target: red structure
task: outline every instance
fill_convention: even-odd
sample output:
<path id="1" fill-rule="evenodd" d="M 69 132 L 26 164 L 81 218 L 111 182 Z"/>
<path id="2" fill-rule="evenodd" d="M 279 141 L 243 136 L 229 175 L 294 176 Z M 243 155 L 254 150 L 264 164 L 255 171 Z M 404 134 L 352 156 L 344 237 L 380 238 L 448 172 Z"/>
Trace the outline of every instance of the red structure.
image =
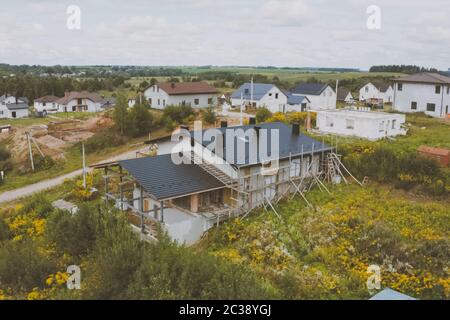
<path id="1" fill-rule="evenodd" d="M 427 157 L 434 159 L 439 162 L 440 166 L 446 167 L 449 165 L 450 161 L 450 150 L 442 148 L 436 148 L 422 145 L 416 150 L 420 153 Z"/>

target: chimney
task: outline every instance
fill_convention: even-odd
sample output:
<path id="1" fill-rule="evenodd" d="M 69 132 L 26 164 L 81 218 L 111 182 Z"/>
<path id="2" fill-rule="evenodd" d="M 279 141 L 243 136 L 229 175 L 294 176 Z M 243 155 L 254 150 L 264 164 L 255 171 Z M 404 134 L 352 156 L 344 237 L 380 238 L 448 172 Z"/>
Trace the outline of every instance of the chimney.
<path id="1" fill-rule="evenodd" d="M 189 130 L 189 126 L 187 125 L 180 125 L 180 129 L 182 129 Z"/>
<path id="2" fill-rule="evenodd" d="M 299 135 L 300 133 L 300 124 L 298 123 L 292 123 L 292 134 L 295 135 Z"/>
<path id="3" fill-rule="evenodd" d="M 64 97 L 68 97 L 70 95 L 70 91 L 69 90 L 65 90 L 64 95 Z"/>
<path id="4" fill-rule="evenodd" d="M 175 88 L 175 83 L 173 81 L 171 84 L 171 88 Z"/>
<path id="5" fill-rule="evenodd" d="M 249 117 L 249 124 L 252 125 L 256 125 L 256 118 L 254 117 Z"/>
<path id="6" fill-rule="evenodd" d="M 220 123 L 220 127 L 222 128 L 226 128 L 228 125 L 226 119 L 225 121 L 221 121 Z"/>

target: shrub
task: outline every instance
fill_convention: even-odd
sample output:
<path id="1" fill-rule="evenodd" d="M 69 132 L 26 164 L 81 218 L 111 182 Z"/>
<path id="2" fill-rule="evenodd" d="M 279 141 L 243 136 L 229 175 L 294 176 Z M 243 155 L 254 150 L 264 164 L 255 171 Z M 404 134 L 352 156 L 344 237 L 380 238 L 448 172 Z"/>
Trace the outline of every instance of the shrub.
<path id="1" fill-rule="evenodd" d="M 202 120 L 205 122 L 209 124 L 213 124 L 215 123 L 217 119 L 215 111 L 213 107 L 208 107 L 202 110 Z"/>
<path id="2" fill-rule="evenodd" d="M 272 115 L 272 113 L 266 108 L 259 108 L 256 113 L 256 121 L 259 123 L 267 121 Z"/>
<path id="3" fill-rule="evenodd" d="M 87 153 L 95 152 L 96 151 L 110 147 L 116 147 L 122 145 L 126 143 L 126 137 L 113 130 L 109 129 L 104 129 L 97 133 L 93 136 L 89 138 L 85 141 L 85 149 Z M 80 143 L 78 146 L 80 147 Z"/>
<path id="4" fill-rule="evenodd" d="M 14 292 L 29 291 L 34 288 L 43 288 L 45 285 L 45 281 L 48 275 L 55 271 L 56 267 L 56 263 L 48 258 L 43 256 L 36 243 L 30 240 L 24 241 L 9 241 L 0 248 L 0 283 L 2 287 L 10 287 Z"/>
<path id="5" fill-rule="evenodd" d="M 0 145 L 0 162 L 3 161 L 7 160 L 11 157 L 11 153 L 6 149 L 6 146 L 2 145 Z"/>
<path id="6" fill-rule="evenodd" d="M 171 105 L 166 107 L 164 110 L 164 116 L 168 117 L 173 121 L 177 122 L 178 123 L 182 123 L 190 116 L 195 114 L 194 111 L 192 107 L 188 105 L 181 105 L 179 106 Z"/>

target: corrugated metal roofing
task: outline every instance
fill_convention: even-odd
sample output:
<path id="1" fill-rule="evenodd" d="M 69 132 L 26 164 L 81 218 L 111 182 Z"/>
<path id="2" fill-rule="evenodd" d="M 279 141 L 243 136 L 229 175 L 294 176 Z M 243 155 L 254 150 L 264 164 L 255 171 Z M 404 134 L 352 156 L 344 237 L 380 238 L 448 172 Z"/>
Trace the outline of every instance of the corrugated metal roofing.
<path id="1" fill-rule="evenodd" d="M 287 103 L 291 105 L 295 105 L 300 104 L 304 102 L 309 101 L 305 96 L 297 95 L 293 95 L 289 93 L 287 96 L 288 96 Z M 307 101 L 304 101 L 305 100 Z"/>
<path id="2" fill-rule="evenodd" d="M 314 95 L 320 95 L 325 89 L 328 85 L 327 84 L 317 83 L 304 83 L 298 85 L 293 88 L 292 88 L 291 92 L 295 94 Z"/>
<path id="3" fill-rule="evenodd" d="M 234 154 L 234 159 L 225 159 L 238 168 L 257 164 L 270 159 L 260 159 L 258 155 L 250 157 L 250 140 L 240 133 L 256 127 L 267 130 L 267 154 L 271 160 L 273 156 L 271 148 L 271 137 L 275 135 L 272 130 L 278 130 L 279 136 L 278 147 L 279 154 L 277 158 L 282 159 L 289 158 L 290 155 L 294 157 L 303 154 L 309 154 L 313 151 L 315 153 L 331 150 L 333 148 L 314 139 L 306 135 L 301 133 L 297 135 L 292 132 L 292 127 L 280 122 L 274 122 L 255 125 L 250 125 L 222 128 L 217 128 L 223 133 L 224 156 L 226 156 L 227 134 L 234 139 L 234 151 L 229 153 Z M 198 141 L 206 148 L 215 138 L 213 137 L 208 140 Z M 244 145 L 245 155 L 238 154 L 238 150 L 243 143 Z M 250 161 L 256 158 L 256 161 Z M 193 139 L 196 139 L 195 134 Z"/>
<path id="4" fill-rule="evenodd" d="M 162 200 L 213 189 L 220 188 L 224 186 L 221 182 L 197 165 L 193 164 L 183 164 L 177 165 L 172 161 L 170 153 L 153 157 L 148 157 L 119 161 L 119 165 L 127 171 L 146 191 L 154 196 L 158 200 Z"/>

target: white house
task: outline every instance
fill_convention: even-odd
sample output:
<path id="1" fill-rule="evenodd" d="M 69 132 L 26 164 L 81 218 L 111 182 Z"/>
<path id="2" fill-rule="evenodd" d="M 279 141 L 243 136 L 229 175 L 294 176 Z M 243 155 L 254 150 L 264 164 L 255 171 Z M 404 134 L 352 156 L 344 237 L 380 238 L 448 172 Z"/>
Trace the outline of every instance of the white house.
<path id="1" fill-rule="evenodd" d="M 278 112 L 297 112 L 309 110 L 310 106 L 310 102 L 306 97 L 295 95 L 287 91 L 282 90 L 272 84 L 258 83 L 243 83 L 231 96 L 231 102 L 233 107 L 241 107 L 239 106 L 258 108 L 266 108 L 273 113 Z"/>
<path id="2" fill-rule="evenodd" d="M 394 109 L 403 112 L 423 112 L 428 115 L 435 117 L 450 117 L 450 111 L 449 107 L 450 103 L 450 77 L 434 73 L 420 73 L 418 74 L 410 75 L 394 79 Z"/>
<path id="3" fill-rule="evenodd" d="M 344 88 L 338 88 L 337 96 L 337 100 L 342 102 L 349 103 L 350 103 L 354 101 L 354 99 L 350 91 Z"/>
<path id="4" fill-rule="evenodd" d="M 55 101 L 58 106 L 58 112 L 99 112 L 104 110 L 105 99 L 96 93 L 84 91 L 82 92 L 66 92 L 64 97 Z"/>
<path id="5" fill-rule="evenodd" d="M 316 125 L 319 131 L 325 133 L 347 136 L 353 136 L 371 140 L 375 140 L 387 137 L 406 134 L 406 130 L 402 126 L 405 122 L 405 114 L 400 114 L 370 111 L 366 108 L 358 109 L 346 109 L 319 111 L 317 113 Z"/>
<path id="6" fill-rule="evenodd" d="M 386 103 L 392 103 L 393 99 L 394 91 L 392 86 L 388 84 L 376 84 L 369 82 L 362 87 L 359 91 L 359 101 L 365 101 L 369 99 L 379 99 Z"/>
<path id="7" fill-rule="evenodd" d="M 291 89 L 291 93 L 294 95 L 298 95 L 305 96 L 310 102 L 310 106 L 311 110 L 319 110 L 336 109 L 336 102 L 337 98 L 336 93 L 330 86 L 326 84 L 316 83 L 303 83 L 305 84 L 300 84 Z"/>
<path id="8" fill-rule="evenodd" d="M 34 109 L 38 112 L 53 113 L 58 112 L 58 104 L 55 102 L 61 98 L 51 95 L 47 95 L 45 96 L 44 96 L 34 100 Z"/>
<path id="9" fill-rule="evenodd" d="M 166 83 L 161 83 L 155 84 L 145 89 L 144 94 L 151 108 L 162 109 L 169 105 L 189 105 L 195 108 L 202 108 L 210 106 L 215 106 L 217 103 L 217 96 L 218 90 L 214 87 L 204 82 L 170 82 Z"/>
<path id="10" fill-rule="evenodd" d="M 11 96 L 4 95 L 0 97 L 0 118 L 16 119 L 17 118 L 24 118 L 29 116 L 29 112 L 28 108 L 27 99 L 23 98 L 18 98 Z"/>

